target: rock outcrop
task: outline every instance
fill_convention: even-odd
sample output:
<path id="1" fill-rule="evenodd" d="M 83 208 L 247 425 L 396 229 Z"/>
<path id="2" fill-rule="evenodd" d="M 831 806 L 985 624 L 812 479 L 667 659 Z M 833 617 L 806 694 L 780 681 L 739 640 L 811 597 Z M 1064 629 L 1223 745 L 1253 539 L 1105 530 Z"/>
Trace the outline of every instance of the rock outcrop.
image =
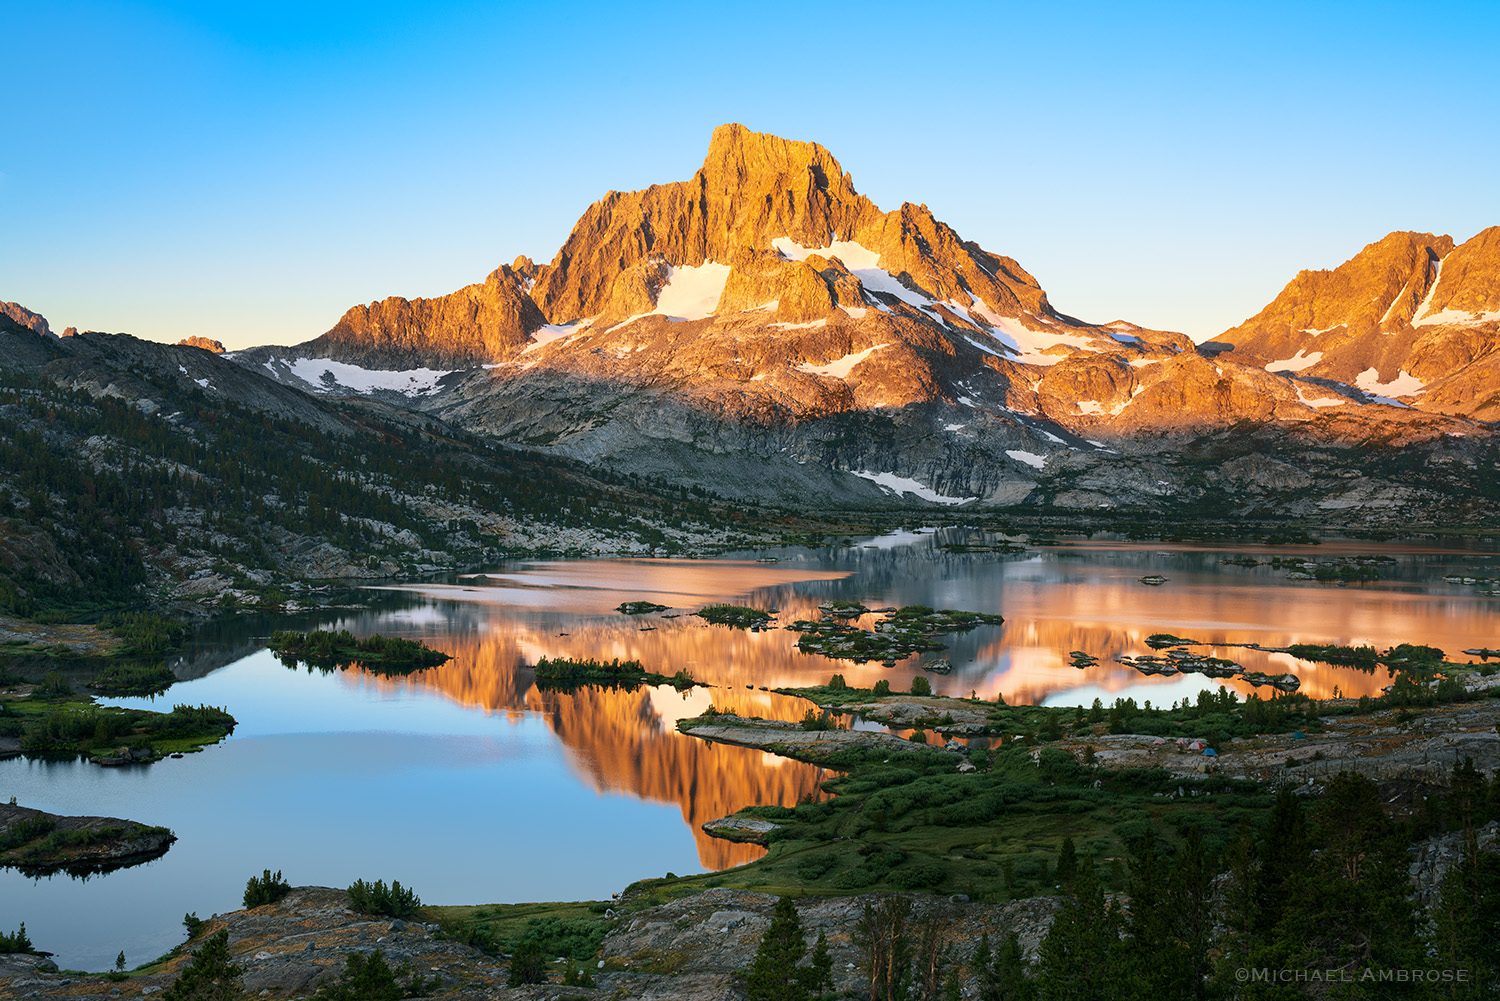
<path id="1" fill-rule="evenodd" d="M 179 341 L 177 345 L 199 348 L 215 354 L 225 354 L 225 348 L 221 341 L 197 335 L 193 335 Z"/>
<path id="2" fill-rule="evenodd" d="M 771 895 L 718 888 L 615 917 L 593 975 L 594 987 L 562 987 L 557 980 L 509 989 L 506 962 L 439 935 L 437 925 L 366 917 L 353 911 L 344 890 L 300 886 L 274 904 L 217 915 L 204 922 L 197 941 L 226 929 L 232 960 L 244 970 L 240 983 L 246 996 L 294 997 L 311 995 L 319 985 L 343 972 L 347 955 L 380 950 L 390 967 L 410 964 L 425 977 L 432 997 L 529 1001 L 565 997 L 591 1001 L 623 997 L 673 1001 L 736 1001 L 745 995 L 737 975 L 751 964 L 778 898 Z M 1060 897 L 1031 898 L 1002 905 L 917 896 L 911 920 L 918 925 L 942 922 L 956 955 L 970 956 L 985 932 L 995 941 L 1014 930 L 1023 948 L 1033 956 L 1060 906 Z M 868 988 L 852 933 L 871 895 L 797 901 L 799 914 L 809 946 L 824 931 L 832 957 L 835 988 L 842 994 Z M 0 994 L 47 998 L 96 997 L 110 990 L 101 977 L 60 974 L 44 957 L 0 957 Z M 192 944 L 154 973 L 130 977 L 119 993 L 141 996 L 167 988 L 188 962 Z M 563 968 L 549 962 L 548 973 L 559 978 Z"/>
<path id="3" fill-rule="evenodd" d="M 0 315 L 23 327 L 27 328 L 45 337 L 54 337 L 46 318 L 14 302 L 0 302 Z"/>

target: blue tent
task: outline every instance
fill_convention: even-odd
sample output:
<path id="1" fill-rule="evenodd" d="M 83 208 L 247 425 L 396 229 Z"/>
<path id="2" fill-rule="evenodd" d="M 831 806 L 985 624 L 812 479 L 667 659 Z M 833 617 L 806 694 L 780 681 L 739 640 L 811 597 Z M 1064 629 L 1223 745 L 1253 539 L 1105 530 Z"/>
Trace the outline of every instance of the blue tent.
<path id="1" fill-rule="evenodd" d="M 1293 739 L 1306 739 L 1306 734 L 1299 730 L 1293 733 L 1292 736 Z"/>
<path id="2" fill-rule="evenodd" d="M 1218 755 L 1217 751 L 1212 748 L 1207 748 L 1202 752 L 1204 756 L 1213 756 L 1217 757 Z"/>

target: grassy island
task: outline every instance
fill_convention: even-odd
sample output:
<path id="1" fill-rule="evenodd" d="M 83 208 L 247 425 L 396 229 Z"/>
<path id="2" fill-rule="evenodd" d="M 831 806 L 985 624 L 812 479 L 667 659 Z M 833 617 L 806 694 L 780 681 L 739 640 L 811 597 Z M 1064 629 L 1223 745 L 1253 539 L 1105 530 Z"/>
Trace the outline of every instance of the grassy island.
<path id="1" fill-rule="evenodd" d="M 91 875 L 148 861 L 165 853 L 176 837 L 169 829 L 116 818 L 59 816 L 15 805 L 0 804 L 0 866 L 12 866 L 33 877 L 60 871 L 77 876 Z"/>
<path id="2" fill-rule="evenodd" d="M 823 609 L 828 616 L 820 621 L 798 620 L 787 628 L 803 633 L 798 642 L 798 650 L 838 659 L 845 659 L 860 663 L 872 660 L 891 662 L 917 653 L 940 651 L 946 647 L 937 637 L 943 634 L 968 631 L 981 625 L 1000 625 L 1004 620 L 1002 615 L 948 609 L 936 610 L 927 606 L 913 605 L 887 612 L 887 618 L 875 624 L 873 630 L 865 630 L 847 623 L 841 609 Z"/>
<path id="3" fill-rule="evenodd" d="M 102 706 L 89 696 L 76 693 L 54 672 L 40 686 L 24 685 L 0 697 L 0 738 L 14 741 L 19 752 L 31 755 L 83 755 L 100 764 L 115 765 L 154 761 L 168 755 L 189 752 L 219 741 L 233 731 L 237 721 L 228 713 L 216 707 L 178 704 L 169 712 Z"/>
<path id="4" fill-rule="evenodd" d="M 379 635 L 357 638 L 347 630 L 333 631 L 319 630 L 310 632 L 280 631 L 273 633 L 267 645 L 287 667 L 294 668 L 300 663 L 326 672 L 358 665 L 368 670 L 384 674 L 403 675 L 440 665 L 451 659 L 450 655 L 430 648 L 421 642 Z"/>
<path id="5" fill-rule="evenodd" d="M 693 614 L 712 624 L 725 625 L 734 628 L 744 629 L 762 626 L 770 620 L 771 614 L 762 610 L 726 604 L 709 605 Z"/>
<path id="6" fill-rule="evenodd" d="M 698 683 L 683 669 L 671 677 L 647 671 L 639 661 L 615 659 L 607 662 L 592 659 L 578 660 L 563 658 L 542 658 L 535 666 L 536 681 L 539 689 L 567 691 L 589 686 L 631 689 L 644 685 L 651 686 L 669 684 L 683 691 L 693 687 Z"/>
<path id="7" fill-rule="evenodd" d="M 621 603 L 617 608 L 620 613 L 628 615 L 635 615 L 648 614 L 667 610 L 668 606 L 644 600 L 634 600 Z"/>

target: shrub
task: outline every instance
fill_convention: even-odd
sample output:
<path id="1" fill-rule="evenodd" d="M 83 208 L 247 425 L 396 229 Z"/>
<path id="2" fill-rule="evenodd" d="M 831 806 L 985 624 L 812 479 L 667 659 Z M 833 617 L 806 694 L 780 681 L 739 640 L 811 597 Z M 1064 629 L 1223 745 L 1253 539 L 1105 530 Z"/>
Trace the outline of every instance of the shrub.
<path id="1" fill-rule="evenodd" d="M 889 882 L 899 889 L 906 890 L 937 886 L 947 879 L 947 873 L 943 866 L 935 862 L 927 861 L 916 863 L 896 869 L 889 875 Z"/>
<path id="2" fill-rule="evenodd" d="M 198 936 L 204 922 L 196 916 L 195 912 L 185 913 L 182 923 L 187 932 L 189 942 Z"/>
<path id="3" fill-rule="evenodd" d="M 890 695 L 890 685 L 888 680 L 883 679 L 876 682 L 873 689 L 873 694 L 877 697 Z"/>
<path id="4" fill-rule="evenodd" d="M 24 922 L 21 922 L 18 931 L 11 933 L 0 933 L 0 953 L 24 953 L 29 954 L 35 952 L 34 947 L 26 932 Z"/>
<path id="5" fill-rule="evenodd" d="M 518 944 L 511 955 L 509 976 L 506 985 L 513 987 L 544 982 L 546 978 L 545 963 L 540 944 L 534 940 L 525 940 Z"/>
<path id="6" fill-rule="evenodd" d="M 248 880 L 243 898 L 243 905 L 248 908 L 274 903 L 282 898 L 290 891 L 291 887 L 283 878 L 280 869 L 274 875 L 267 868 L 260 877 L 253 876 Z"/>
<path id="7" fill-rule="evenodd" d="M 847 689 L 847 684 L 842 674 L 835 674 L 830 679 L 827 686 L 830 690 L 842 691 Z"/>
<path id="8" fill-rule="evenodd" d="M 803 730 L 812 731 L 824 731 L 836 729 L 832 715 L 825 711 L 821 713 L 815 709 L 809 708 L 804 714 L 800 725 Z"/>
<path id="9" fill-rule="evenodd" d="M 412 889 L 404 887 L 397 881 L 392 881 L 389 887 L 381 880 L 370 884 L 359 878 L 347 889 L 352 907 L 362 914 L 402 919 L 417 917 L 421 906 L 420 899 Z"/>
<path id="10" fill-rule="evenodd" d="M 795 866 L 795 871 L 798 878 L 805 881 L 812 881 L 820 878 L 825 875 L 837 864 L 838 856 L 830 851 L 807 855 L 798 860 Z"/>
<path id="11" fill-rule="evenodd" d="M 399 1001 L 403 998 L 424 995 L 437 986 L 438 978 L 434 977 L 431 984 L 412 969 L 410 961 L 393 970 L 386 962 L 382 950 L 377 948 L 367 957 L 358 951 L 347 955 L 345 970 L 340 976 L 324 983 L 313 996 L 314 1001 Z M 402 979 L 408 982 L 404 985 L 400 984 Z"/>
<path id="12" fill-rule="evenodd" d="M 161 994 L 162 1001 L 219 1001 L 243 996 L 238 981 L 243 969 L 230 961 L 227 930 L 221 930 L 207 940 L 167 990 Z"/>
<path id="13" fill-rule="evenodd" d="M 923 676 L 918 676 L 913 679 L 910 691 L 912 695 L 919 696 L 928 696 L 932 695 L 932 689 L 929 680 Z"/>

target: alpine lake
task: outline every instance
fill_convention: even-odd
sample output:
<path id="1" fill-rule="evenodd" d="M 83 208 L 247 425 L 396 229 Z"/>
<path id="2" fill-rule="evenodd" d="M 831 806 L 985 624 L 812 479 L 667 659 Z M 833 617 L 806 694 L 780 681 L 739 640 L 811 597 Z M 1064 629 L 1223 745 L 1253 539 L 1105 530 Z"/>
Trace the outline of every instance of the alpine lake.
<path id="1" fill-rule="evenodd" d="M 1125 697 L 1162 706 L 1225 685 L 1243 696 L 1257 689 L 1241 678 L 1146 674 L 1116 658 L 1155 654 L 1146 637 L 1162 632 L 1203 642 L 1197 650 L 1267 675 L 1293 674 L 1311 697 L 1377 695 L 1389 677 L 1242 646 L 1427 644 L 1462 662 L 1464 649 L 1500 647 L 1500 554 L 1409 543 L 1333 542 L 1309 545 L 1029 542 L 1016 553 L 964 529 L 904 531 L 835 548 L 770 550 L 717 559 L 570 560 L 509 563 L 485 572 L 362 589 L 353 604 L 280 617 L 242 616 L 206 624 L 169 663 L 179 681 L 157 699 L 103 699 L 104 704 L 166 709 L 177 703 L 223 707 L 239 721 L 233 735 L 199 753 L 127 767 L 21 757 L 0 761 L 0 798 L 55 813 L 115 816 L 171 828 L 180 839 L 157 861 L 81 879 L 0 870 L 0 932 L 24 922 L 31 939 L 66 969 L 103 970 L 123 951 L 133 967 L 183 941 L 182 916 L 236 910 L 248 876 L 279 869 L 291 883 L 344 887 L 358 878 L 402 881 L 430 904 L 609 898 L 636 878 L 728 868 L 755 859 L 764 849 L 707 836 L 700 825 L 751 804 L 789 805 L 821 795 L 822 769 L 756 750 L 708 743 L 677 731 L 675 723 L 710 707 L 766 718 L 799 719 L 811 703 L 773 690 L 823 684 L 835 673 L 860 688 L 884 679 L 898 692 L 923 675 L 936 693 L 1052 705 L 1083 705 Z M 886 663 L 854 662 L 801 651 L 790 622 L 823 618 L 819 603 L 842 600 L 877 608 L 915 605 L 1002 614 L 1005 622 L 938 637 L 948 648 Z M 272 630 L 318 628 L 418 639 L 453 659 L 407 677 L 286 666 L 264 646 Z M 538 690 L 532 670 L 539 658 L 633 659 L 662 676 L 685 670 L 699 686 Z M 690 613 L 717 602 L 775 611 L 770 628 L 752 631 L 711 624 Z M 1361 583 L 1321 582 L 1307 564 L 1374 567 L 1380 579 Z M 637 599 L 668 606 L 665 612 L 626 616 L 616 606 Z M 870 629 L 880 614 L 847 620 Z M 952 672 L 923 671 L 942 658 Z M 1074 650 L 1096 659 L 1076 668 Z"/>

